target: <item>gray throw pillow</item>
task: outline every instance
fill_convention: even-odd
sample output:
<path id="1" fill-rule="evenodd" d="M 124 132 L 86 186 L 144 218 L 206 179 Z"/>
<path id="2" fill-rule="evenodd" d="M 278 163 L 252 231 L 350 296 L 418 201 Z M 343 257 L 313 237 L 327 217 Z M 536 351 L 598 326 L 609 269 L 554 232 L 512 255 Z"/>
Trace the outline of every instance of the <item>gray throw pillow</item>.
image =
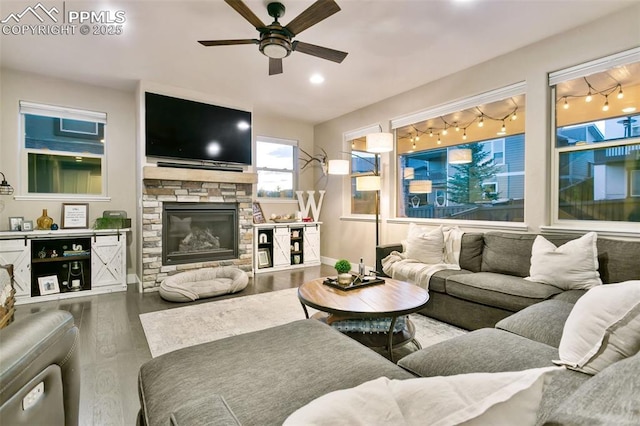
<path id="1" fill-rule="evenodd" d="M 640 409 L 640 399 L 637 392 L 640 388 L 640 352 L 634 356 L 615 363 L 605 369 L 587 381 L 572 394 L 550 415 L 545 424 L 549 426 L 562 425 L 638 425 Z"/>

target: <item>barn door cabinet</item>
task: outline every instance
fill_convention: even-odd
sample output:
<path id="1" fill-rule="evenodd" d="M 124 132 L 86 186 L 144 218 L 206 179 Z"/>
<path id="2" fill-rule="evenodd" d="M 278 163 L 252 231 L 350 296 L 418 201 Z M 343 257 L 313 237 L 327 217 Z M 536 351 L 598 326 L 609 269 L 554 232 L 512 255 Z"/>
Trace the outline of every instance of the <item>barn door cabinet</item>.
<path id="1" fill-rule="evenodd" d="M 321 222 L 294 222 L 292 223 L 254 224 L 254 239 L 253 268 L 255 273 L 259 273 L 320 265 L 320 228 Z"/>
<path id="2" fill-rule="evenodd" d="M 127 228 L 118 230 L 61 230 L 51 231 L 5 232 L 0 233 L 0 264 L 12 264 L 14 268 L 14 278 L 16 293 L 16 304 L 36 302 L 68 298 L 115 291 L 126 291 L 126 266 Z"/>

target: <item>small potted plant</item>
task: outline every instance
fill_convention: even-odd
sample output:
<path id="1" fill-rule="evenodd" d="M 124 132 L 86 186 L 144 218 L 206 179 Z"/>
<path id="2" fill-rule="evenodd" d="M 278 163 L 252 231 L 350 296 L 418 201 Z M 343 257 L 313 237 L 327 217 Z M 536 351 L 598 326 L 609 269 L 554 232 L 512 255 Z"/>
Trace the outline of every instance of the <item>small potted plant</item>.
<path id="1" fill-rule="evenodd" d="M 351 268 L 351 264 L 348 260 L 344 259 L 340 259 L 335 263 L 334 267 L 338 274 L 337 279 L 339 285 L 346 286 L 351 285 L 352 281 L 352 275 L 350 274 Z"/>

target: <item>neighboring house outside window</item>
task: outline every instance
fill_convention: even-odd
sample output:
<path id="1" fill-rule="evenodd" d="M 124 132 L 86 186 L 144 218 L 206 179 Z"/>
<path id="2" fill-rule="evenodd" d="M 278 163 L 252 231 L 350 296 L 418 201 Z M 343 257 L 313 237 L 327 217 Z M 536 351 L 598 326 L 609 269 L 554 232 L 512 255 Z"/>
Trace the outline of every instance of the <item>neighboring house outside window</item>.
<path id="1" fill-rule="evenodd" d="M 22 195 L 61 196 L 69 196 L 97 197 L 106 195 L 106 178 L 105 174 L 106 150 L 105 130 L 107 117 L 105 113 L 94 112 L 32 103 L 20 101 L 20 113 L 24 138 L 22 146 L 23 170 Z"/>
<path id="2" fill-rule="evenodd" d="M 619 55 L 601 61 L 584 65 L 584 72 L 580 72 L 581 67 L 550 74 L 550 82 L 555 97 L 554 156 L 555 166 L 553 199 L 555 203 L 555 221 L 568 221 L 640 222 L 640 192 L 638 187 L 640 171 L 640 134 L 638 126 L 640 115 L 637 110 L 640 100 L 640 51 L 634 55 Z"/>
<path id="3" fill-rule="evenodd" d="M 258 176 L 257 195 L 260 198 L 280 198 L 293 199 L 297 187 L 298 173 L 298 142 L 290 140 L 280 139 L 265 137 L 258 137 L 256 141 L 256 168 Z"/>
<path id="4" fill-rule="evenodd" d="M 516 85 L 499 91 L 489 93 L 420 113 L 406 119 L 399 119 L 391 125 L 396 129 L 398 176 L 398 217 L 516 222 L 524 222 L 524 202 L 525 104 L 524 85 Z M 409 118 L 416 121 L 407 123 Z"/>

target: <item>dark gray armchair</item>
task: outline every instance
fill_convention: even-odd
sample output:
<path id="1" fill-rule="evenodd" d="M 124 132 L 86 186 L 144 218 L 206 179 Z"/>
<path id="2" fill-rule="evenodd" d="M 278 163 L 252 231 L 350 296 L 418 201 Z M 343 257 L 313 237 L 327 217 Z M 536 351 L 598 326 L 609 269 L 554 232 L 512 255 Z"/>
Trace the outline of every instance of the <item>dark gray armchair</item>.
<path id="1" fill-rule="evenodd" d="M 28 316 L 16 321 L 0 331 L 0 423 L 8 425 L 57 425 L 76 426 L 78 422 L 80 386 L 80 369 L 79 356 L 76 349 L 78 342 L 78 329 L 74 324 L 74 319 L 69 312 L 58 310 L 49 310 Z"/>

